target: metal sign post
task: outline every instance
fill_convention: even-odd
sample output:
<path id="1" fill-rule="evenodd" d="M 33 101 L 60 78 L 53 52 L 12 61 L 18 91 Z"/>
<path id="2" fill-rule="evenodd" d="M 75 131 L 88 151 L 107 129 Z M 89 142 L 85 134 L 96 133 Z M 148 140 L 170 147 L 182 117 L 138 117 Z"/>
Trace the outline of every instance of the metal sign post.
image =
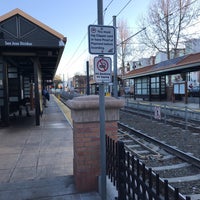
<path id="1" fill-rule="evenodd" d="M 104 88 L 104 83 L 100 83 L 99 86 L 99 99 L 100 111 L 99 109 L 100 115 L 100 139 L 101 159 L 101 173 L 100 190 L 102 200 L 106 200 L 106 193 L 107 195 L 106 186 L 106 152 L 105 135 L 105 105 Z"/>
<path id="2" fill-rule="evenodd" d="M 101 196 L 102 200 L 106 200 L 107 193 L 106 188 L 106 154 L 105 135 L 105 104 L 104 87 L 104 83 L 100 83 L 99 86 L 99 105 L 101 105 L 100 108 L 99 113 L 100 111 L 100 137 L 101 161 Z M 98 23 L 99 25 L 103 25 L 103 0 L 97 0 L 97 7 L 98 19 Z"/>
<path id="3" fill-rule="evenodd" d="M 111 63 L 111 59 L 108 57 L 104 57 L 104 55 L 114 55 L 116 50 L 116 44 L 115 27 L 111 26 L 103 26 L 103 0 L 97 0 L 97 9 L 98 21 L 98 25 L 88 25 L 89 51 L 92 54 L 98 54 L 99 56 L 94 58 L 94 69 L 95 79 L 96 83 L 99 83 L 99 104 L 100 132 L 100 144 L 101 170 L 100 189 L 101 199 L 106 200 L 106 194 L 107 196 L 106 187 L 106 153 L 105 130 L 105 100 L 104 87 L 104 83 L 108 83 L 112 82 L 112 78 L 111 71 L 112 73 Z"/>
<path id="4" fill-rule="evenodd" d="M 118 83 L 117 70 L 117 49 L 115 45 L 115 54 L 113 55 L 113 59 L 114 71 L 113 69 L 114 73 L 114 79 L 113 84 L 114 82 L 114 89 L 113 87 L 114 91 L 114 97 L 117 98 L 118 98 L 118 91 L 117 87 Z M 116 16 L 113 16 L 113 26 L 116 28 L 117 27 L 116 22 Z M 117 43 L 116 40 L 117 36 L 115 39 L 115 43 Z"/>

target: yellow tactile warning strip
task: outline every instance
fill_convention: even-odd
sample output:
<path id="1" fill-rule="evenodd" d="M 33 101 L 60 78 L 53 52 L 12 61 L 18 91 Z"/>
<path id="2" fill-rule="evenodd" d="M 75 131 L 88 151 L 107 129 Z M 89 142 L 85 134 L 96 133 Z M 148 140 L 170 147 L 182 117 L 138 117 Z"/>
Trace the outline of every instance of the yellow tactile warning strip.
<path id="1" fill-rule="evenodd" d="M 71 110 L 63 103 L 55 96 L 53 95 L 54 98 L 56 102 L 65 116 L 71 127 L 73 127 L 72 122 L 71 114 Z"/>

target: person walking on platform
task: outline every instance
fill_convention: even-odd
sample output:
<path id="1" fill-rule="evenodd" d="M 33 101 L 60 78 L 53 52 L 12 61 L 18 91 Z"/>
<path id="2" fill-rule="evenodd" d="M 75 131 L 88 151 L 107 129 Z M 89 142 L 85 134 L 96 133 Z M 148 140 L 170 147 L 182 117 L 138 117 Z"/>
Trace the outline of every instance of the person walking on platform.
<path id="1" fill-rule="evenodd" d="M 48 92 L 44 86 L 42 93 L 43 97 L 43 103 L 44 107 L 47 107 L 46 102 L 47 99 L 49 101 L 50 100 L 50 96 Z"/>

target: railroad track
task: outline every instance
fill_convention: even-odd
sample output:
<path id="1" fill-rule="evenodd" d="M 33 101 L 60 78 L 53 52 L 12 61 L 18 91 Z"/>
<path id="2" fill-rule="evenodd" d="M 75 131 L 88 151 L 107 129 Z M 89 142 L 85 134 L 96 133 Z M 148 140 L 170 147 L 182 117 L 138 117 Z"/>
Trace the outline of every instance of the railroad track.
<path id="1" fill-rule="evenodd" d="M 180 193 L 184 195 L 190 196 L 192 200 L 200 200 L 200 161 L 199 159 L 180 150 L 174 147 L 168 145 L 156 139 L 151 137 L 146 134 L 122 123 L 119 123 L 119 140 L 123 141 L 125 145 L 126 150 L 130 152 L 140 159 L 146 166 L 150 168 L 162 178 L 168 181 L 173 188 L 179 188 Z"/>
<path id="2" fill-rule="evenodd" d="M 148 145 L 148 144 L 143 142 L 145 141 L 141 139 L 132 134 L 132 135 L 128 132 L 130 131 L 124 131 L 123 128 L 118 130 L 118 138 L 119 140 L 124 142 L 125 148 L 133 154 L 138 158 L 141 160 L 154 159 L 158 159 L 162 157 L 162 155 L 154 148 L 152 148 L 152 145 Z M 119 126 L 122 126 L 122 125 L 123 124 L 119 124 Z M 125 127 L 125 124 L 124 126 L 122 127 Z"/>

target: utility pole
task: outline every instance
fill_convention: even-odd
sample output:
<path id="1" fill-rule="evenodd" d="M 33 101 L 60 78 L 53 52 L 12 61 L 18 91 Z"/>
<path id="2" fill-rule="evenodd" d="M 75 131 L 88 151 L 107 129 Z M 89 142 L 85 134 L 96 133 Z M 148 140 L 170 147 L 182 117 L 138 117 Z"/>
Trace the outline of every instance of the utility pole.
<path id="1" fill-rule="evenodd" d="M 100 188 L 101 198 L 102 200 L 106 200 L 106 194 L 107 196 L 106 187 L 106 154 L 105 135 L 105 102 L 104 87 L 104 83 L 102 82 L 103 83 L 99 83 L 99 103 L 100 111 L 99 109 L 100 115 L 100 133 L 101 159 L 101 179 Z M 98 25 L 103 25 L 103 0 L 97 0 L 97 5 L 98 21 Z M 104 56 L 100 55 L 98 56 L 102 56 L 102 57 Z"/>
<path id="2" fill-rule="evenodd" d="M 115 46 L 116 50 L 115 48 L 115 53 L 113 57 L 114 69 L 114 82 L 113 80 L 114 86 L 114 97 L 117 98 L 118 98 L 118 94 L 117 87 L 118 83 L 117 72 L 117 46 L 116 44 Z M 113 16 L 113 25 L 115 28 L 116 30 L 116 16 Z M 116 41 L 115 41 L 115 44 L 118 42 Z M 115 38 L 117 38 L 116 36 Z"/>
<path id="3" fill-rule="evenodd" d="M 65 82 L 64 73 L 63 76 L 63 91 L 65 91 Z"/>
<path id="4" fill-rule="evenodd" d="M 90 87 L 89 83 L 90 79 L 89 70 L 89 61 L 87 61 L 86 64 L 87 78 L 86 77 L 87 89 L 86 94 L 89 95 L 90 95 Z"/>

